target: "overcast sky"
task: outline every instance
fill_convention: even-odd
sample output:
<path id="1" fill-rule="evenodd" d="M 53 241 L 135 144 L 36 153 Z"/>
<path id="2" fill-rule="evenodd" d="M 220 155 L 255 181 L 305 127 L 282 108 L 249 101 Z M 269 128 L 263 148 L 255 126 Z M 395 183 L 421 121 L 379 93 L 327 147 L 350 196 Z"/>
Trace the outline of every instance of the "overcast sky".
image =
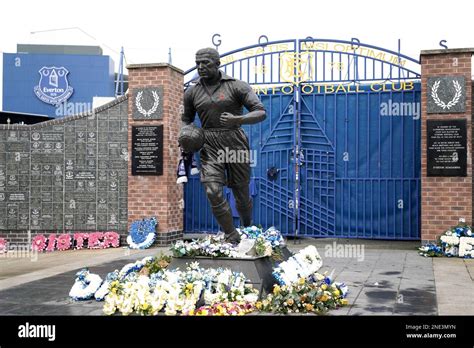
<path id="1" fill-rule="evenodd" d="M 174 0 L 161 1 L 143 0 L 102 0 L 60 1 L 16 0 L 3 2 L 0 17 L 0 52 L 16 52 L 16 43 L 101 45 L 105 53 L 113 58 L 118 68 L 120 46 L 124 46 L 127 63 L 168 62 L 168 48 L 172 48 L 173 65 L 185 70 L 193 66 L 195 50 L 212 45 L 211 38 L 214 33 L 220 33 L 222 41 L 220 53 L 257 43 L 259 35 L 266 35 L 272 40 L 313 37 L 351 40 L 355 36 L 363 42 L 397 51 L 397 39 L 402 39 L 401 52 L 417 59 L 421 50 L 440 48 L 439 41 L 445 39 L 449 48 L 474 47 L 473 5 L 471 1 L 440 0 L 424 1 L 405 0 L 389 1 L 363 0 L 300 1 L 258 0 L 219 1 L 213 0 L 186 1 Z"/>

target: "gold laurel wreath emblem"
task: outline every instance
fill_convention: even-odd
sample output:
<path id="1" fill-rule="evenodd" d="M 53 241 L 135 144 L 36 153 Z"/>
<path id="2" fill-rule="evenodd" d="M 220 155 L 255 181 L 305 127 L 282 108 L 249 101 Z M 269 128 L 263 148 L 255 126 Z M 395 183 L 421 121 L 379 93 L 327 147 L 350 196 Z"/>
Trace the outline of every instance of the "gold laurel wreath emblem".
<path id="1" fill-rule="evenodd" d="M 141 100 L 143 96 L 143 91 L 137 92 L 137 96 L 135 102 L 137 109 L 140 113 L 146 117 L 150 117 L 153 113 L 155 113 L 159 105 L 160 99 L 158 94 L 156 91 L 152 91 L 152 94 L 154 99 L 154 103 L 151 109 L 148 110 L 148 111 L 143 108 L 141 104 Z"/>
<path id="2" fill-rule="evenodd" d="M 453 80 L 453 84 L 456 91 L 455 95 L 452 100 L 450 100 L 447 104 L 439 98 L 437 92 L 440 85 L 441 80 L 437 80 L 433 85 L 431 89 L 431 95 L 436 105 L 437 105 L 444 109 L 449 109 L 454 106 L 459 102 L 460 98 L 462 95 L 462 88 L 458 81 Z"/>

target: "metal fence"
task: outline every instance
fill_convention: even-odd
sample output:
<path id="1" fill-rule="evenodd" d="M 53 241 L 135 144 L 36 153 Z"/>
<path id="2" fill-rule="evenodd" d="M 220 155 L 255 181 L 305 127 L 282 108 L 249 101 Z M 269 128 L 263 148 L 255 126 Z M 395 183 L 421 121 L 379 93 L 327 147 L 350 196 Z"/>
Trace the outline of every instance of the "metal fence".
<path id="1" fill-rule="evenodd" d="M 255 165 L 252 170 L 252 191 L 254 203 L 254 222 L 265 227 L 276 226 L 286 235 L 294 235 L 407 240 L 420 238 L 420 105 L 419 62 L 400 53 L 361 43 L 355 39 L 351 41 L 315 39 L 308 38 L 301 40 L 284 40 L 249 46 L 221 55 L 222 71 L 252 84 L 267 109 L 267 119 L 260 124 L 244 127 L 254 154 Z M 214 219 L 198 177 L 192 177 L 185 187 L 185 231 L 192 233 L 218 231 L 218 226 Z M 186 71 L 185 86 L 189 86 L 196 77 L 194 69 Z"/>

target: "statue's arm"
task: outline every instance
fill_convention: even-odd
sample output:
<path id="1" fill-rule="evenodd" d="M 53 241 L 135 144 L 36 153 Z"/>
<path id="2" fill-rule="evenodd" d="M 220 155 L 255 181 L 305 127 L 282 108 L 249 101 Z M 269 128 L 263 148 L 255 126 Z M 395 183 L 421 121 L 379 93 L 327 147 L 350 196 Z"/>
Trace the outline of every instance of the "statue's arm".
<path id="1" fill-rule="evenodd" d="M 266 114 L 265 110 L 256 110 L 248 113 L 246 115 L 240 116 L 241 120 L 240 124 L 242 125 L 247 124 L 254 124 L 258 123 L 262 121 L 266 118 Z"/>
<path id="2" fill-rule="evenodd" d="M 246 83 L 242 82 L 241 92 L 242 98 L 242 102 L 243 104 L 249 112 L 245 115 L 242 116 L 241 124 L 255 124 L 265 120 L 266 116 L 266 112 L 264 106 L 256 94 L 250 86 Z"/>
<path id="3" fill-rule="evenodd" d="M 264 106 L 261 102 L 256 94 L 248 84 L 244 82 L 240 81 L 237 87 L 237 92 L 242 103 L 249 112 L 245 115 L 232 115 L 226 112 L 221 115 L 220 123 L 224 126 L 230 126 L 250 124 L 254 124 L 258 123 L 262 121 L 266 118 L 266 112 Z"/>

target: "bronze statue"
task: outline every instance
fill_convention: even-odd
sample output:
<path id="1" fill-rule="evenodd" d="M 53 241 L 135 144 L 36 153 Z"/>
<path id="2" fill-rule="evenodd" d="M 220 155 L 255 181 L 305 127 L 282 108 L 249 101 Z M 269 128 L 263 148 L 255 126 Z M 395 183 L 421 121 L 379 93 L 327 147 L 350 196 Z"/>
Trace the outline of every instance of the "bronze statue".
<path id="1" fill-rule="evenodd" d="M 196 64 L 198 73 L 200 77 L 196 84 L 186 90 L 184 98 L 184 113 L 182 117 L 183 123 L 187 125 L 193 123 L 197 111 L 205 136 L 205 141 L 200 153 L 201 163 L 201 179 L 214 216 L 225 234 L 226 241 L 237 244 L 240 240 L 240 236 L 234 225 L 230 206 L 224 196 L 223 187 L 225 185 L 232 189 L 236 202 L 236 207 L 243 226 L 250 226 L 252 222 L 252 201 L 249 194 L 250 170 L 250 151 L 247 136 L 240 126 L 244 124 L 255 124 L 262 121 L 266 118 L 266 113 L 263 105 L 248 83 L 229 76 L 219 70 L 220 58 L 217 50 L 210 48 L 204 48 L 196 52 Z M 229 161 L 229 157 L 243 159 L 238 156 L 224 156 L 233 152 L 241 152 L 246 151 L 247 157 L 245 161 Z M 242 115 L 244 106 L 249 111 L 247 115 Z"/>

